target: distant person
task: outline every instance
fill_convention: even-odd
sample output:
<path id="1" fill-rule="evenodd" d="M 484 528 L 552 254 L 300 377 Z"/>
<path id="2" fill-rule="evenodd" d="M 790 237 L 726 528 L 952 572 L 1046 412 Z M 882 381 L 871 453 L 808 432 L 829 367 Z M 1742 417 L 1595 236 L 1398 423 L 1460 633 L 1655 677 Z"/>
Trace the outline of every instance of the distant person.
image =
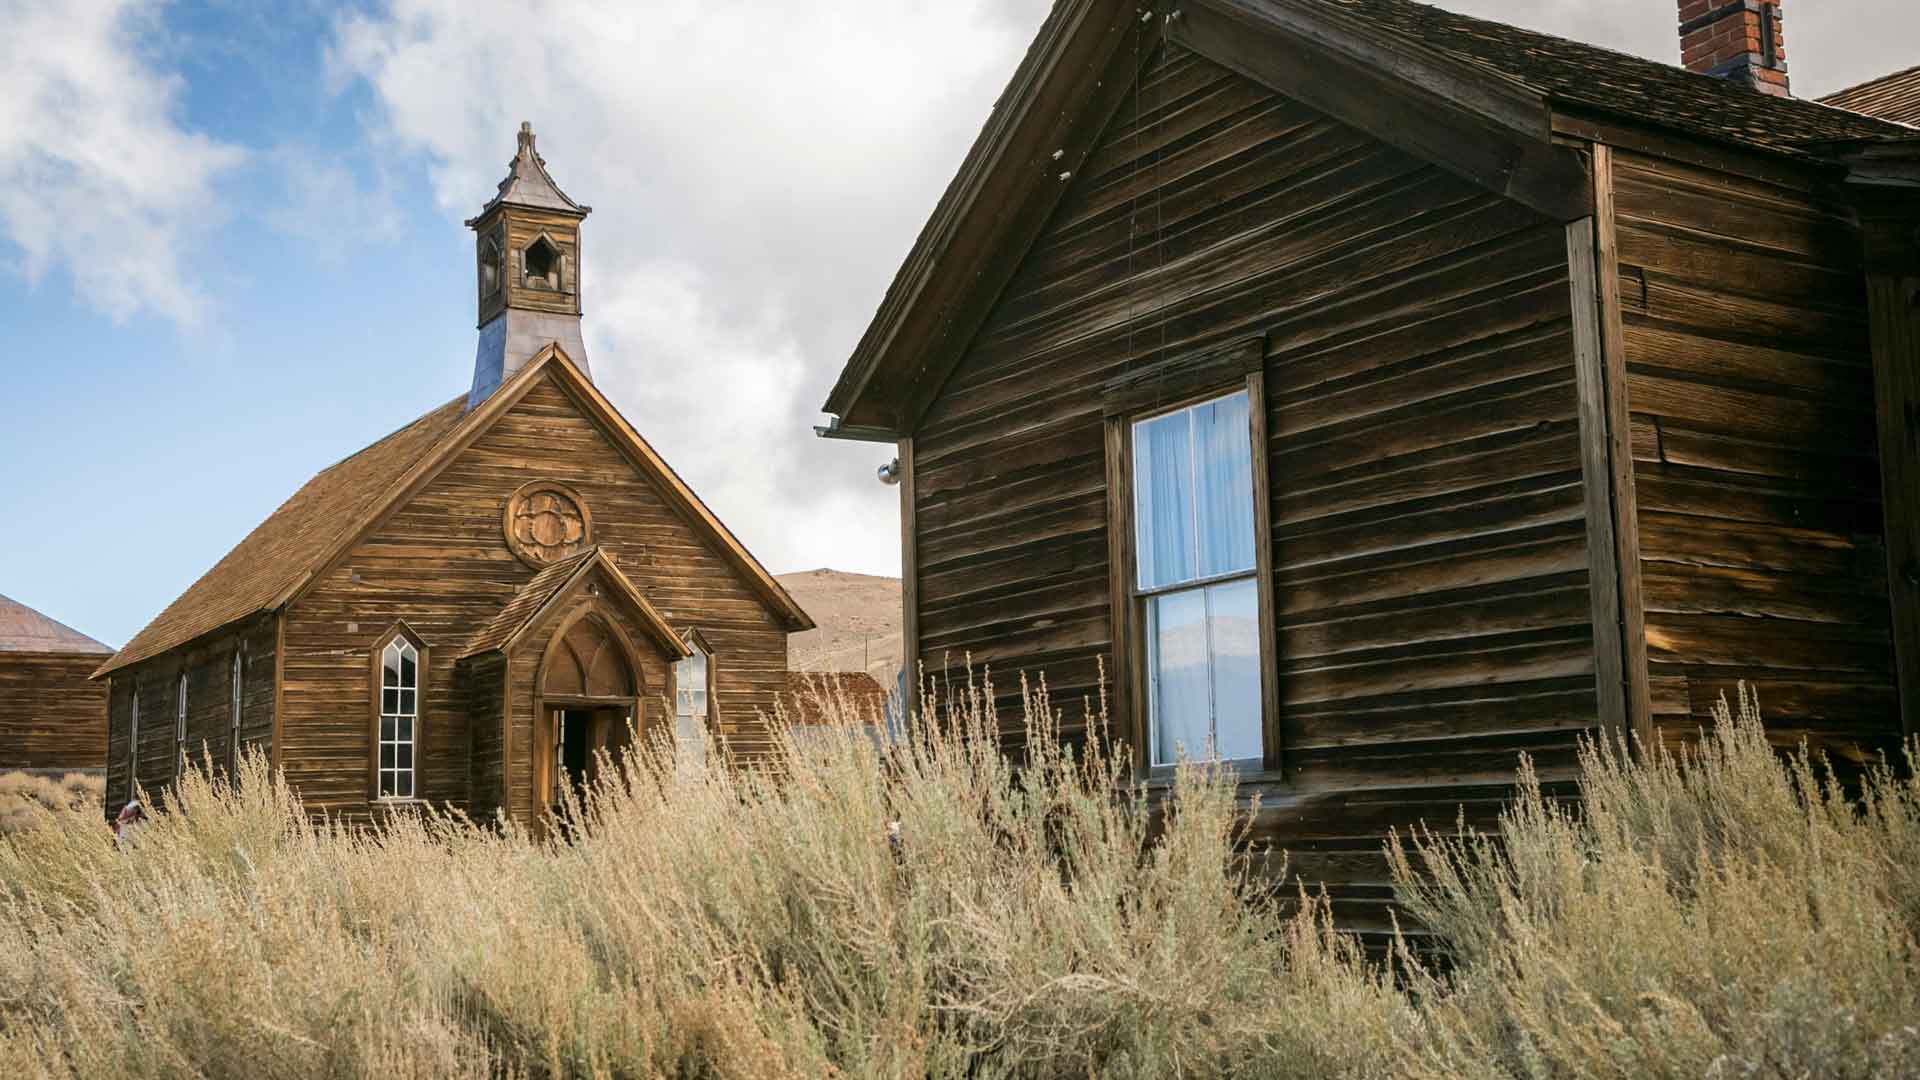
<path id="1" fill-rule="evenodd" d="M 114 826 L 116 842 L 124 847 L 130 842 L 137 827 L 145 823 L 147 819 L 143 808 L 138 801 L 129 801 L 116 817 Z"/>

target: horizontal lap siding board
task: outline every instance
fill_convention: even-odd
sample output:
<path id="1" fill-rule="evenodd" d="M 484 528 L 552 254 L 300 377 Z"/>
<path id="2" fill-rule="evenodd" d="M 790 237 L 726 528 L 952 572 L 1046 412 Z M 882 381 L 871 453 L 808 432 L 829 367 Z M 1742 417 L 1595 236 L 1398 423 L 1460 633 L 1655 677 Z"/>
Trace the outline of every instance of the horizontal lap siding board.
<path id="1" fill-rule="evenodd" d="M 54 769 L 99 770 L 107 764 L 107 688 L 105 680 L 94 682 L 88 678 L 107 658 L 101 654 L 0 653 L 0 773 L 16 769 Z"/>
<path id="2" fill-rule="evenodd" d="M 403 619 L 431 648 L 423 704 L 422 789 L 429 798 L 464 802 L 469 797 L 471 733 L 455 702 L 454 661 L 462 647 L 535 573 L 511 554 L 502 535 L 503 507 L 516 488 L 535 479 L 555 480 L 579 492 L 593 520 L 593 542 L 608 549 L 621 569 L 674 628 L 700 627 L 714 648 L 723 735 L 747 757 L 765 753 L 770 741 L 759 718 L 785 685 L 786 636 L 756 591 L 681 517 L 551 379 L 544 379 L 420 492 L 379 525 L 291 609 L 287 629 L 285 769 L 313 806 L 363 813 L 366 807 L 370 727 L 370 646 L 388 627 Z M 531 716 L 515 713 L 515 740 L 531 739 Z M 516 709 L 531 710 L 530 684 L 516 680 Z M 532 805 L 525 785 L 511 794 L 515 806 Z M 525 755 L 529 743 L 517 740 L 511 752 Z"/>
<path id="3" fill-rule="evenodd" d="M 1616 218 L 1654 720 L 1671 741 L 1708 721 L 1713 703 L 1744 679 L 1756 686 L 1771 734 L 1784 745 L 1806 740 L 1843 757 L 1894 747 L 1899 731 L 1888 614 L 1867 312 L 1857 233 L 1842 203 L 1808 186 L 1795 188 L 1622 150 L 1615 155 Z"/>
<path id="4" fill-rule="evenodd" d="M 1156 360 L 1267 334 L 1266 395 L 1285 777 L 1262 791 L 1266 838 L 1366 863 L 1387 829 L 1421 819 L 1450 824 L 1464 799 L 1478 821 L 1495 812 L 1521 751 L 1532 753 L 1550 782 L 1571 773 L 1576 734 L 1595 722 L 1593 646 L 1565 229 L 1178 49 L 1150 65 L 1137 102 L 1128 99 L 914 435 L 921 659 L 935 676 L 971 663 L 992 668 L 1004 727 L 1018 720 L 1017 675 L 1045 676 L 1072 732 L 1112 653 L 1102 383 Z M 1375 866 L 1353 883 L 1362 906 L 1385 878 Z"/>

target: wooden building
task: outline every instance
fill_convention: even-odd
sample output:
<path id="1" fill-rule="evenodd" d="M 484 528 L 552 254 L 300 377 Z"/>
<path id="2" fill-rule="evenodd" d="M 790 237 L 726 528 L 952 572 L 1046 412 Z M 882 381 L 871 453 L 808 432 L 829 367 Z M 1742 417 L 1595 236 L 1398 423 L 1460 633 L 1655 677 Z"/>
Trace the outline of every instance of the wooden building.
<path id="1" fill-rule="evenodd" d="M 762 714 L 786 688 L 786 636 L 813 623 L 593 384 L 581 337 L 580 229 L 588 211 L 553 184 L 526 125 L 499 193 L 468 224 L 475 232 L 479 348 L 469 390 L 316 476 L 97 671 L 110 685 L 108 805 L 118 804 L 134 779 L 150 788 L 168 783 L 188 757 L 226 765 L 245 747 L 266 753 L 313 810 L 362 819 L 390 806 L 425 801 L 536 822 L 562 789 L 563 777 L 591 774 L 596 748 L 618 749 L 630 731 L 671 733 L 680 754 L 701 758 L 709 745 L 750 757 L 768 744 Z"/>
<path id="2" fill-rule="evenodd" d="M 106 762 L 106 689 L 88 679 L 113 649 L 16 601 L 0 595 L 0 773 L 18 770 L 55 772 L 101 770 Z"/>
<path id="3" fill-rule="evenodd" d="M 1787 96 L 1777 4 L 1679 4 L 1691 71 L 1396 0 L 1059 0 L 918 239 L 826 402 L 827 436 L 896 443 L 902 500 L 907 656 L 931 673 L 963 662 L 1046 676 L 1058 703 L 1110 687 L 1111 717 L 1150 780 L 1183 752 L 1231 759 L 1260 803 L 1259 832 L 1292 851 L 1297 871 L 1328 884 L 1348 925 L 1379 928 L 1387 894 L 1379 844 L 1389 827 L 1486 819 L 1502 804 L 1523 751 L 1552 784 L 1569 780 L 1580 731 L 1690 732 L 1740 679 L 1755 683 L 1776 735 L 1854 760 L 1895 746 L 1920 694 L 1919 491 L 1920 175 L 1914 130 Z"/>

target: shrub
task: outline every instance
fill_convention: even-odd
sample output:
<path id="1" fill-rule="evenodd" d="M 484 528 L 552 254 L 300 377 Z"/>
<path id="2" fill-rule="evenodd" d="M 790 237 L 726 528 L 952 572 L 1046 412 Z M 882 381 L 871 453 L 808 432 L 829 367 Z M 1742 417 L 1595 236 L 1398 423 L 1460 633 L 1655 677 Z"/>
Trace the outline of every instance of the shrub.
<path id="1" fill-rule="evenodd" d="M 74 813 L 89 817 L 95 825 L 99 824 L 105 784 L 101 773 L 80 771 L 69 772 L 57 778 L 47 774 L 15 771 L 0 774 L 0 834 L 20 831 L 39 821 L 45 812 Z"/>
<path id="2" fill-rule="evenodd" d="M 1125 756 L 1097 742 L 1069 748 L 1043 688 L 1025 694 L 1029 763 L 1016 770 L 992 747 L 991 692 L 963 694 L 916 738 L 888 746 L 850 724 L 814 729 L 776 776 L 678 768 L 664 748 L 632 757 L 573 806 L 565 836 L 544 839 L 446 816 L 406 816 L 379 832 L 310 821 L 294 793 L 255 758 L 235 782 L 193 773 L 127 849 L 106 842 L 98 820 L 47 813 L 0 848 L 0 1075 L 419 1076 L 1717 1076 L 1906 1075 L 1916 1071 L 1916 875 L 1920 796 L 1911 780 L 1880 769 L 1850 801 L 1804 755 L 1781 762 L 1748 707 L 1684 757 L 1632 762 L 1608 743 L 1586 749 L 1581 810 L 1549 803 L 1523 765 L 1521 793 L 1495 836 L 1419 834 L 1392 847 L 1401 897 L 1447 962 L 1430 967 L 1404 946 L 1392 974 L 1333 929 L 1325 901 L 1303 894 L 1291 915 L 1271 902 L 1240 842 L 1246 808 L 1219 770 L 1185 766 L 1168 801 L 1131 786 Z"/>

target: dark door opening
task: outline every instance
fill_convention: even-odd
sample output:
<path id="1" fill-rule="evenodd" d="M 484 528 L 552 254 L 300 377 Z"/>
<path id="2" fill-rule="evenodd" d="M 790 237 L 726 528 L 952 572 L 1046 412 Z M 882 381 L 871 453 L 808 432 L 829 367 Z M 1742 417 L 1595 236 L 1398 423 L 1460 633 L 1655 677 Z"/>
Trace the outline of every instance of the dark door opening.
<path id="1" fill-rule="evenodd" d="M 572 783 L 576 795 L 584 795 L 584 788 L 590 782 L 594 763 L 593 751 L 594 743 L 593 734 L 595 714 L 588 710 L 565 710 L 560 713 L 556 752 L 557 774 L 554 794 L 555 802 L 559 803 L 561 783 Z"/>

